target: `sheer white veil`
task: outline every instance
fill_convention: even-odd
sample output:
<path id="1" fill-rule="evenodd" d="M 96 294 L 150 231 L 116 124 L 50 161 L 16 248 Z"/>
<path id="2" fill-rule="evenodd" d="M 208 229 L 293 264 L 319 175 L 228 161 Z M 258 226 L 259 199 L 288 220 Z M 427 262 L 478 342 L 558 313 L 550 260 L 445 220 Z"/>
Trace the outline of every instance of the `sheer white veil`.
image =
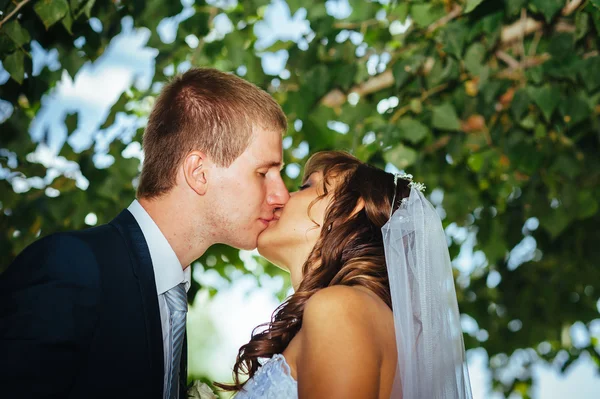
<path id="1" fill-rule="evenodd" d="M 391 398 L 408 399 L 468 399 L 472 398 L 452 269 L 445 234 L 439 217 L 432 205 L 421 192 L 422 185 L 411 182 L 410 196 L 402 200 L 400 206 L 382 228 L 386 261 L 392 300 L 398 357 L 398 364 Z M 395 184 L 398 177 L 410 180 L 410 175 L 395 175 Z"/>

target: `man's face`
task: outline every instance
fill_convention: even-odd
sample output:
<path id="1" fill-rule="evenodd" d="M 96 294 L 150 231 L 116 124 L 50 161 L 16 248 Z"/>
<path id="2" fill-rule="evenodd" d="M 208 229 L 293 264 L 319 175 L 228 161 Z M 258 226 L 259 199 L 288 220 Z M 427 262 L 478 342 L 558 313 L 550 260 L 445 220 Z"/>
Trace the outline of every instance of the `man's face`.
<path id="1" fill-rule="evenodd" d="M 280 132 L 255 128 L 252 141 L 246 150 L 228 167 L 216 167 L 209 185 L 216 189 L 210 190 L 214 196 L 211 202 L 215 207 L 212 220 L 220 242 L 224 243 L 237 248 L 250 250 L 256 248 L 258 235 L 267 228 L 275 210 L 285 205 L 289 198 L 289 194 L 280 175 L 283 164 L 282 139 Z"/>

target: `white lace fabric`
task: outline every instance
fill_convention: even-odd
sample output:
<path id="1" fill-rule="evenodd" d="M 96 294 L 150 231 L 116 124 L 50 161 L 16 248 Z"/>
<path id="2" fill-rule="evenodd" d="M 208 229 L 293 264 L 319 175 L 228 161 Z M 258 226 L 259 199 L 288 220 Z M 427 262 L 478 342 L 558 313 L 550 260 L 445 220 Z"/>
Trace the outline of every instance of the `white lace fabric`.
<path id="1" fill-rule="evenodd" d="M 291 375 L 290 368 L 282 354 L 276 354 L 259 368 L 253 377 L 245 384 L 244 389 L 237 394 L 233 399 L 298 399 L 298 388 L 297 383 Z"/>

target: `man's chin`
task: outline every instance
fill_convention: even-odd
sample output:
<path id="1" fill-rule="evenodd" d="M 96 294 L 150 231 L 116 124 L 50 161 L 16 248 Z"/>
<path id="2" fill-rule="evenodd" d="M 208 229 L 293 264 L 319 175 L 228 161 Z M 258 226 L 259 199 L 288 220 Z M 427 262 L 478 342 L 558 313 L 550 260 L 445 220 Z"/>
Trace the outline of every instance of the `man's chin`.
<path id="1" fill-rule="evenodd" d="M 251 251 L 256 249 L 258 240 L 257 236 L 254 236 L 256 237 L 245 239 L 247 240 L 241 241 L 241 240 L 233 242 L 226 244 L 237 249 L 242 250 Z"/>
<path id="2" fill-rule="evenodd" d="M 267 249 L 269 240 L 268 239 L 268 234 L 265 234 L 266 229 L 258 236 L 257 243 L 257 248 L 256 248 L 259 254 L 263 257 L 267 258 L 266 253 L 267 255 Z"/>

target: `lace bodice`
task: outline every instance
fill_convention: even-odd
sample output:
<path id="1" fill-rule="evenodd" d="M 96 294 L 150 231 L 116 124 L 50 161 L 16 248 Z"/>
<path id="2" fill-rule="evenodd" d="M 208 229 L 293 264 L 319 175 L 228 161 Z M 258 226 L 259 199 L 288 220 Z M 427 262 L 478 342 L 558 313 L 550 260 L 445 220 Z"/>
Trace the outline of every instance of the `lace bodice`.
<path id="1" fill-rule="evenodd" d="M 259 368 L 253 377 L 245 384 L 244 389 L 237 394 L 233 399 L 298 399 L 298 390 L 297 383 L 290 374 L 290 368 L 282 354 L 276 354 Z"/>

